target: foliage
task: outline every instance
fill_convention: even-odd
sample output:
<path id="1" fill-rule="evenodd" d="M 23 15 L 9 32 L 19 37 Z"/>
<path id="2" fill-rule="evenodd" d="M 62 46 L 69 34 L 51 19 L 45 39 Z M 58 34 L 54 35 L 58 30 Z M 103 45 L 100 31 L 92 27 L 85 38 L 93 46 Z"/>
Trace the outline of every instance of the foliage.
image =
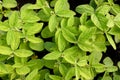
<path id="1" fill-rule="evenodd" d="M 86 4 L 78 5 L 74 11 L 70 10 L 70 6 L 67 0 L 53 0 L 49 1 L 45 0 L 36 0 L 36 4 L 27 4 L 23 5 L 20 9 L 16 9 L 17 5 L 16 0 L 2 0 L 0 3 L 0 60 L 0 77 L 4 80 L 94 80 L 96 76 L 103 72 L 104 76 L 97 76 L 98 80 L 120 80 L 120 63 L 119 61 L 117 67 L 110 58 L 111 57 L 107 57 L 101 62 L 103 55 L 106 51 L 109 44 L 116 50 L 116 43 L 120 43 L 120 6 L 112 1 L 114 0 L 90 0 L 90 4 Z M 82 16 L 76 16 L 76 14 L 80 14 Z M 39 58 L 38 56 L 39 55 L 43 58 Z M 50 38 L 52 40 L 46 40 Z"/>

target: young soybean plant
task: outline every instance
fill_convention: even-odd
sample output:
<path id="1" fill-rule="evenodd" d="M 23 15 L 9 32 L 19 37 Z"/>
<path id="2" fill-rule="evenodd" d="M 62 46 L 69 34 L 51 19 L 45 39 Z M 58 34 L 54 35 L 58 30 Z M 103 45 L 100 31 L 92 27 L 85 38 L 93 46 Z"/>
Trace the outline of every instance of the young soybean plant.
<path id="1" fill-rule="evenodd" d="M 120 65 L 118 61 L 118 67 L 114 65 L 113 61 L 109 57 L 105 57 L 102 62 L 101 60 L 103 57 L 103 52 L 105 53 L 109 44 L 116 50 L 116 43 L 119 43 L 120 39 L 120 6 L 112 1 L 114 0 L 91 0 L 89 4 L 83 4 L 76 7 L 75 11 L 70 10 L 70 5 L 67 0 L 36 0 L 35 4 L 28 3 L 24 5 L 20 9 L 17 9 L 17 0 L 2 0 L 0 3 L 0 60 L 0 77 L 4 80 L 95 80 L 96 78 L 99 80 L 120 80 L 119 69 Z M 98 76 L 101 72 L 104 76 Z M 76 16 L 76 14 L 81 14 L 81 16 Z M 46 41 L 47 38 L 52 39 Z M 42 57 L 38 57 L 39 54 Z M 114 35 L 114 40 L 113 38 Z"/>

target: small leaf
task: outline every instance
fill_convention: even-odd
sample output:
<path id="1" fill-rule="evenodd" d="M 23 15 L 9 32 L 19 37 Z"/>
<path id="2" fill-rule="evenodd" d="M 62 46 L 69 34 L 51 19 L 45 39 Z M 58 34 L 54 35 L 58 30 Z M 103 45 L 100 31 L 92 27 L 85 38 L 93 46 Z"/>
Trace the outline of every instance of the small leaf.
<path id="1" fill-rule="evenodd" d="M 19 57 L 28 57 L 32 55 L 34 53 L 32 51 L 23 49 L 19 49 L 17 50 L 16 50 L 14 54 Z"/>
<path id="2" fill-rule="evenodd" d="M 106 36 L 109 42 L 116 51 L 116 46 L 114 41 L 111 36 L 112 35 L 110 35 L 106 33 Z"/>
<path id="3" fill-rule="evenodd" d="M 111 12 L 116 15 L 117 14 L 119 14 L 120 12 L 120 6 L 117 4 L 113 4 L 115 5 L 111 6 Z"/>
<path id="4" fill-rule="evenodd" d="M 1 61 L 0 64 L 0 73 L 5 74 L 9 73 L 8 72 L 6 67 L 5 64 L 4 65 Z"/>
<path id="5" fill-rule="evenodd" d="M 84 5 L 80 5 L 76 7 L 76 11 L 81 14 L 86 13 L 89 15 L 93 14 L 94 12 L 94 8 L 91 6 L 86 4 Z"/>
<path id="6" fill-rule="evenodd" d="M 103 61 L 104 64 L 109 67 L 109 66 L 113 66 L 113 61 L 108 57 L 106 57 Z"/>
<path id="7" fill-rule="evenodd" d="M 57 45 L 53 42 L 46 42 L 45 41 L 44 46 L 47 51 L 52 51 L 56 46 Z"/>
<path id="8" fill-rule="evenodd" d="M 57 0 L 57 2 L 55 3 L 55 7 L 54 10 L 56 14 L 58 11 L 66 10 L 69 10 L 70 7 L 69 4 L 67 0 Z"/>
<path id="9" fill-rule="evenodd" d="M 65 77 L 65 80 L 69 80 L 72 79 L 72 78 L 75 74 L 75 70 L 72 66 L 68 71 Z"/>
<path id="10" fill-rule="evenodd" d="M 17 6 L 17 4 L 16 0 L 3 0 L 3 7 L 8 8 L 13 8 Z"/>
<path id="11" fill-rule="evenodd" d="M 18 68 L 16 70 L 17 74 L 21 75 L 25 75 L 30 72 L 30 68 L 26 66 L 22 66 L 24 67 Z"/>
<path id="12" fill-rule="evenodd" d="M 31 26 L 27 29 L 27 33 L 25 34 L 29 35 L 33 35 L 40 32 L 42 28 L 43 24 L 44 23 L 36 23 L 32 26 Z"/>
<path id="13" fill-rule="evenodd" d="M 109 66 L 111 67 L 107 67 L 106 70 L 108 72 L 114 72 L 118 71 L 118 70 L 117 66 Z"/>
<path id="14" fill-rule="evenodd" d="M 53 80 L 61 80 L 63 79 L 59 76 L 55 75 L 49 75 L 49 77 Z"/>
<path id="15" fill-rule="evenodd" d="M 72 10 L 64 10 L 60 11 L 57 11 L 56 14 L 57 15 L 61 17 L 70 17 L 75 15 L 75 11 L 74 13 Z"/>
<path id="16" fill-rule="evenodd" d="M 108 33 L 114 35 L 119 35 L 120 31 L 120 28 L 116 26 L 112 28 L 111 28 Z"/>
<path id="17" fill-rule="evenodd" d="M 39 43 L 31 43 L 30 41 L 29 46 L 30 48 L 37 51 L 40 51 L 44 50 L 44 42 L 42 41 Z"/>
<path id="18" fill-rule="evenodd" d="M 5 25 L 3 24 L 5 23 L 0 22 L 0 30 L 3 31 L 8 31 L 9 29 L 9 27 Z"/>
<path id="19" fill-rule="evenodd" d="M 33 36 L 27 36 L 27 38 L 26 39 L 31 42 L 34 43 L 39 43 L 44 41 L 41 39 L 41 38 Z"/>
<path id="20" fill-rule="evenodd" d="M 57 28 L 58 24 L 57 16 L 56 15 L 52 15 L 49 20 L 49 21 L 48 25 L 50 32 L 52 32 Z"/>
<path id="21" fill-rule="evenodd" d="M 35 69 L 30 73 L 29 74 L 26 78 L 25 80 L 33 80 L 34 78 L 38 73 L 38 69 Z"/>
<path id="22" fill-rule="evenodd" d="M 53 36 L 55 34 L 51 32 L 50 31 L 47 25 L 43 30 L 42 29 L 41 36 L 44 38 L 49 38 Z"/>
<path id="23" fill-rule="evenodd" d="M 72 16 L 68 19 L 67 26 L 73 26 L 75 21 L 73 16 Z"/>
<path id="24" fill-rule="evenodd" d="M 64 38 L 68 41 L 72 43 L 75 43 L 76 42 L 76 38 L 75 35 L 66 28 L 63 28 L 62 30 L 62 34 Z"/>
<path id="25" fill-rule="evenodd" d="M 45 58 L 43 59 L 50 60 L 57 60 L 61 55 L 62 54 L 58 51 L 54 51 L 50 53 L 49 53 L 43 57 Z"/>
<path id="26" fill-rule="evenodd" d="M 68 69 L 67 68 L 64 64 L 60 64 L 59 69 L 59 70 L 63 77 L 64 76 L 65 76 L 67 72 Z"/>
<path id="27" fill-rule="evenodd" d="M 4 46 L 0 46 L 0 54 L 7 55 L 11 55 L 12 54 L 12 50 L 8 47 Z"/>
<path id="28" fill-rule="evenodd" d="M 67 42 L 64 38 L 62 34 L 60 33 L 58 37 L 58 48 L 60 52 L 64 50 L 67 44 Z M 61 45 L 61 43 L 62 43 L 62 44 Z"/>
<path id="29" fill-rule="evenodd" d="M 80 22 L 83 26 L 86 22 L 87 18 L 87 14 L 85 13 L 83 13 L 80 18 Z"/>
<path id="30" fill-rule="evenodd" d="M 120 60 L 117 64 L 120 69 Z"/>

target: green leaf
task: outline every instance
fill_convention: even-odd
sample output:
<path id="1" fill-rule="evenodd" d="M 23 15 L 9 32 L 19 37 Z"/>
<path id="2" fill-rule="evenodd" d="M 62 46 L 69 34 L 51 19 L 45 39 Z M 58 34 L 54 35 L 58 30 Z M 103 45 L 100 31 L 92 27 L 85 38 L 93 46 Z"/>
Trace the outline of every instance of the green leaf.
<path id="1" fill-rule="evenodd" d="M 119 24 L 120 20 L 120 13 L 119 13 L 115 16 L 114 20 L 115 24 L 120 28 L 120 22 Z"/>
<path id="2" fill-rule="evenodd" d="M 21 18 L 24 22 L 28 22 L 32 23 L 33 21 L 33 23 L 40 20 L 40 19 L 37 15 L 33 10 L 25 9 L 26 5 L 22 7 L 20 11 L 21 13 Z"/>
<path id="3" fill-rule="evenodd" d="M 120 12 L 120 6 L 118 4 L 114 4 L 111 8 L 111 12 L 116 15 L 117 14 L 119 14 Z"/>
<path id="4" fill-rule="evenodd" d="M 10 16 L 8 20 L 9 20 L 9 23 L 10 27 L 16 27 L 16 25 L 18 22 L 19 17 L 18 12 L 19 11 L 13 11 Z"/>
<path id="5" fill-rule="evenodd" d="M 107 67 L 112 66 L 113 66 L 113 61 L 108 57 L 106 57 L 103 61 L 103 62 Z"/>
<path id="6" fill-rule="evenodd" d="M 108 27 L 107 26 L 107 22 L 108 22 L 107 18 L 103 15 L 99 13 L 100 14 L 92 14 L 91 17 L 92 22 L 94 23 L 96 27 L 103 31 L 107 31 Z"/>
<path id="7" fill-rule="evenodd" d="M 41 39 L 41 38 L 33 36 L 27 36 L 27 38 L 26 39 L 31 42 L 34 43 L 40 43 L 44 41 Z"/>
<path id="8" fill-rule="evenodd" d="M 99 13 L 104 14 L 102 15 L 106 15 L 110 10 L 112 8 L 108 5 L 105 5 L 98 7 L 96 11 Z"/>
<path id="9" fill-rule="evenodd" d="M 108 33 L 114 35 L 119 35 L 120 33 L 120 28 L 116 26 L 112 28 L 111 28 Z"/>
<path id="10" fill-rule="evenodd" d="M 36 23 L 32 26 L 31 26 L 27 29 L 27 33 L 25 34 L 29 35 L 33 35 L 40 32 L 42 28 L 43 24 L 44 23 Z"/>
<path id="11" fill-rule="evenodd" d="M 56 46 L 57 45 L 53 42 L 46 42 L 45 41 L 44 46 L 47 51 L 52 51 Z"/>
<path id="12" fill-rule="evenodd" d="M 16 0 L 3 0 L 3 7 L 8 8 L 13 8 L 17 6 L 17 4 Z"/>
<path id="13" fill-rule="evenodd" d="M 120 69 L 120 60 L 117 64 Z"/>
<path id="14" fill-rule="evenodd" d="M 59 76 L 55 75 L 49 75 L 49 77 L 53 80 L 61 80 L 63 79 Z"/>
<path id="15" fill-rule="evenodd" d="M 61 32 L 60 32 L 58 36 L 58 48 L 61 53 L 65 48 L 67 44 L 67 42 L 64 38 Z"/>
<path id="16" fill-rule="evenodd" d="M 61 17 L 70 17 L 75 15 L 75 11 L 74 13 L 72 10 L 60 10 L 62 11 L 57 11 L 56 14 L 57 15 Z"/>
<path id="17" fill-rule="evenodd" d="M 101 79 L 103 80 L 111 80 L 113 79 L 109 76 L 106 76 Z"/>
<path id="18" fill-rule="evenodd" d="M 111 36 L 112 35 L 110 35 L 106 33 L 106 36 L 109 42 L 116 51 L 116 46 L 114 41 Z"/>
<path id="19" fill-rule="evenodd" d="M 106 70 L 108 72 L 114 72 L 118 71 L 118 70 L 117 66 L 109 66 L 111 67 L 107 67 Z"/>
<path id="20" fill-rule="evenodd" d="M 89 28 L 91 29 L 86 29 L 85 31 L 81 33 L 78 39 L 79 42 L 85 42 L 85 41 L 90 39 L 95 33 L 96 32 L 96 28 L 94 27 Z"/>
<path id="21" fill-rule="evenodd" d="M 54 10 L 56 14 L 58 11 L 66 10 L 69 10 L 70 8 L 68 1 L 69 0 L 57 0 L 57 2 L 55 3 L 55 7 Z"/>
<path id="22" fill-rule="evenodd" d="M 6 36 L 7 44 L 10 45 L 12 50 L 14 50 L 18 48 L 20 43 L 20 36 L 21 34 L 20 33 L 15 31 L 9 30 L 7 33 L 7 38 Z"/>
<path id="23" fill-rule="evenodd" d="M 0 46 L 0 54 L 6 55 L 10 55 L 14 52 L 8 47 L 4 46 Z"/>
<path id="24" fill-rule="evenodd" d="M 54 51 L 50 53 L 49 53 L 43 57 L 45 58 L 43 59 L 50 60 L 57 60 L 61 55 L 62 54 L 58 51 Z"/>
<path id="25" fill-rule="evenodd" d="M 3 31 L 8 31 L 9 29 L 9 27 L 5 25 L 3 24 L 5 23 L 0 22 L 0 30 Z"/>
<path id="26" fill-rule="evenodd" d="M 112 5 L 114 4 L 113 0 L 108 0 L 108 2 L 111 6 Z"/>
<path id="27" fill-rule="evenodd" d="M 68 19 L 67 26 L 73 26 L 75 21 L 75 18 L 72 16 Z"/>
<path id="28" fill-rule="evenodd" d="M 92 6 L 85 4 L 83 5 L 81 5 L 77 6 L 75 10 L 79 13 L 81 14 L 86 13 L 89 15 L 93 14 L 94 12 L 94 8 Z"/>
<path id="29" fill-rule="evenodd" d="M 32 51 L 24 49 L 19 49 L 17 50 L 16 50 L 14 54 L 19 57 L 28 57 L 32 55 L 34 53 Z"/>
<path id="30" fill-rule="evenodd" d="M 66 28 L 62 28 L 62 34 L 64 38 L 68 41 L 72 43 L 75 43 L 76 42 L 76 38 L 75 35 Z"/>
<path id="31" fill-rule="evenodd" d="M 37 51 L 40 51 L 44 50 L 44 42 L 42 41 L 39 43 L 31 43 L 30 41 L 29 46 L 30 48 Z"/>
<path id="32" fill-rule="evenodd" d="M 64 64 L 60 64 L 59 69 L 59 70 L 62 75 L 62 76 L 66 76 L 67 70 L 68 70 L 66 66 Z"/>
<path id="33" fill-rule="evenodd" d="M 49 20 L 49 21 L 48 25 L 50 32 L 52 32 L 57 28 L 58 24 L 57 16 L 56 15 L 52 15 Z"/>
<path id="34" fill-rule="evenodd" d="M 36 0 L 36 4 L 41 7 L 43 7 L 45 4 L 46 0 Z"/>
<path id="35" fill-rule="evenodd" d="M 75 70 L 72 66 L 68 71 L 65 77 L 65 80 L 70 80 L 75 74 Z"/>
<path id="36" fill-rule="evenodd" d="M 29 74 L 26 78 L 26 80 L 33 80 L 38 73 L 38 69 L 35 69 L 30 73 Z"/>
<path id="37" fill-rule="evenodd" d="M 1 62 L 0 63 L 0 74 L 7 74 L 8 72 L 5 66 L 6 65 Z"/>
<path id="38" fill-rule="evenodd" d="M 80 18 L 80 22 L 83 26 L 86 22 L 87 18 L 87 14 L 85 13 L 83 13 Z"/>
<path id="39" fill-rule="evenodd" d="M 18 68 L 16 70 L 17 74 L 21 75 L 25 75 L 29 73 L 30 72 L 30 68 L 26 66 L 22 66 L 24 67 Z"/>
<path id="40" fill-rule="evenodd" d="M 41 36 L 44 38 L 49 38 L 55 35 L 53 34 L 55 33 L 50 32 L 49 28 L 48 27 L 47 25 L 43 30 L 42 29 Z"/>

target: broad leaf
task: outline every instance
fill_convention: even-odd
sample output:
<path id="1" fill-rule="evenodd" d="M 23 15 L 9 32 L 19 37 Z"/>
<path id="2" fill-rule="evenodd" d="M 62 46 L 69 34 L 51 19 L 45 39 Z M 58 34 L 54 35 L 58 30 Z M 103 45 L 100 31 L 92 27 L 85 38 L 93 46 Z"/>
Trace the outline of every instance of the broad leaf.
<path id="1" fill-rule="evenodd" d="M 33 36 L 27 36 L 26 39 L 31 42 L 34 43 L 39 43 L 44 41 L 41 39 L 41 38 Z"/>
<path id="2" fill-rule="evenodd" d="M 58 11 L 66 10 L 69 10 L 70 6 L 69 5 L 68 0 L 59 0 L 55 3 L 55 7 L 54 10 L 56 14 Z"/>
<path id="3" fill-rule="evenodd" d="M 26 78 L 26 80 L 33 80 L 38 73 L 38 69 L 34 69 Z"/>
<path id="4" fill-rule="evenodd" d="M 62 28 L 62 34 L 64 38 L 68 41 L 72 43 L 75 43 L 76 42 L 76 38 L 75 35 L 66 28 Z"/>
<path id="5" fill-rule="evenodd" d="M 86 13 L 89 15 L 93 14 L 94 12 L 94 8 L 91 6 L 86 4 L 84 5 L 80 5 L 76 7 L 76 11 L 81 14 Z"/>
<path id="6" fill-rule="evenodd" d="M 59 69 L 59 70 L 62 75 L 62 76 L 66 76 L 67 71 L 68 71 L 67 67 L 63 64 L 60 64 Z"/>
<path id="7" fill-rule="evenodd" d="M 67 26 L 73 26 L 75 21 L 74 19 L 76 19 L 72 16 L 68 19 Z"/>
<path id="8" fill-rule="evenodd" d="M 8 8 L 13 8 L 17 6 L 17 4 L 16 0 L 3 0 L 3 7 Z"/>
<path id="9" fill-rule="evenodd" d="M 83 13 L 80 18 L 80 22 L 83 26 L 86 22 L 87 18 L 87 14 L 85 13 Z"/>
<path id="10" fill-rule="evenodd" d="M 113 61 L 108 57 L 106 57 L 103 61 L 103 63 L 106 65 L 104 66 L 110 67 L 108 66 L 113 66 Z"/>
<path id="11" fill-rule="evenodd" d="M 20 68 L 16 68 L 16 73 L 20 75 L 25 75 L 30 72 L 30 68 L 26 66 L 24 66 Z"/>
<path id="12" fill-rule="evenodd" d="M 108 33 L 114 35 L 119 35 L 120 33 L 120 28 L 116 26 L 112 28 L 111 28 Z"/>
<path id="13" fill-rule="evenodd" d="M 14 52 L 11 50 L 11 48 L 4 46 L 0 46 L 0 54 L 6 55 L 10 55 Z"/>
<path id="14" fill-rule="evenodd" d="M 50 53 L 49 53 L 44 56 L 44 59 L 49 60 L 57 60 L 61 55 L 62 54 L 58 51 L 54 51 Z"/>
<path id="15" fill-rule="evenodd" d="M 68 71 L 65 77 L 65 80 L 69 80 L 72 79 L 72 78 L 75 74 L 75 70 L 72 66 Z"/>
<path id="16" fill-rule="evenodd" d="M 57 15 L 61 17 L 70 17 L 75 15 L 75 11 L 74 13 L 72 10 L 60 10 L 62 11 L 57 11 L 56 14 Z"/>
<path id="17" fill-rule="evenodd" d="M 43 24 L 44 23 L 37 23 L 33 24 L 33 26 L 29 26 L 28 30 L 27 28 L 27 33 L 25 34 L 29 35 L 33 35 L 40 32 L 42 28 Z"/>
<path id="18" fill-rule="evenodd" d="M 52 32 L 57 28 L 58 24 L 57 16 L 56 15 L 52 15 L 49 20 L 49 21 L 48 25 L 50 32 Z"/>
<path id="19" fill-rule="evenodd" d="M 14 54 L 19 57 L 28 57 L 32 55 L 34 53 L 32 51 L 24 49 L 19 49 L 17 50 L 16 50 Z"/>

